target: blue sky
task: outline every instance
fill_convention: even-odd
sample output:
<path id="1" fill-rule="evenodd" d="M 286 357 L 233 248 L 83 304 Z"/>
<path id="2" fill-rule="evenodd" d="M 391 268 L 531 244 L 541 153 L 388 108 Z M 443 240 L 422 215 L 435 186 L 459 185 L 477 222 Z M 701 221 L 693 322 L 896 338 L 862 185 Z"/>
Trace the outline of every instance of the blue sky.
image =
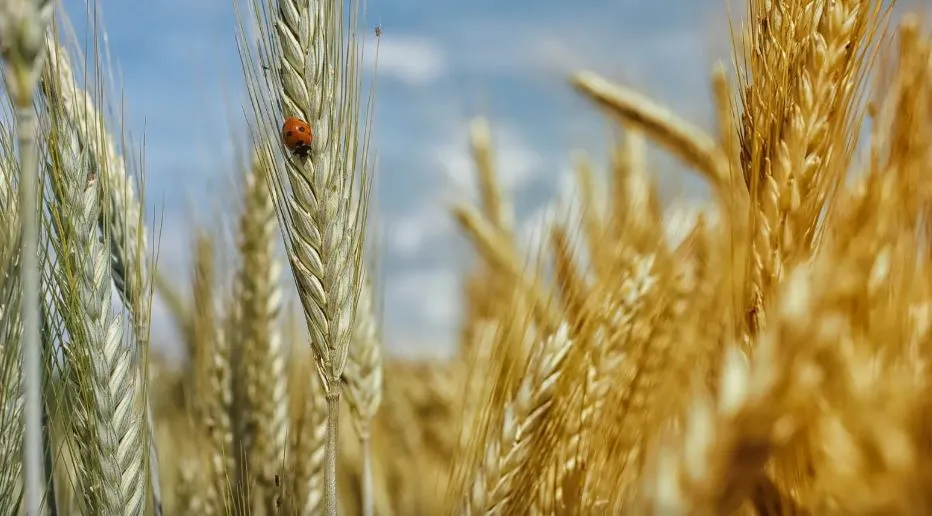
<path id="1" fill-rule="evenodd" d="M 385 337 L 393 353 L 442 356 L 454 346 L 458 325 L 460 280 L 472 261 L 469 245 L 457 235 L 446 210 L 451 200 L 468 196 L 473 180 L 466 139 L 468 119 L 479 114 L 490 117 L 500 173 L 516 203 L 518 225 L 526 236 L 544 208 L 566 188 L 571 150 L 586 149 L 599 163 L 604 160 L 609 124 L 566 86 L 565 73 L 586 67 L 638 88 L 700 125 L 712 126 L 708 74 L 716 59 L 731 60 L 724 0 L 614 0 L 509 2 L 433 0 L 368 0 L 365 26 L 383 26 L 373 144 L 378 153 L 378 218 L 385 231 L 383 252 Z M 168 275 L 184 286 L 189 276 L 189 231 L 194 222 L 211 224 L 217 210 L 229 201 L 238 150 L 231 135 L 243 132 L 242 113 L 247 101 L 234 36 L 235 21 L 232 0 L 100 1 L 114 63 L 124 85 L 127 131 L 137 139 L 145 133 L 148 211 L 165 208 L 159 263 Z M 658 152 L 653 155 L 664 195 L 703 195 L 703 183 Z M 153 337 L 176 348 L 157 299 Z M 83 27 L 84 1 L 63 0 L 76 26 Z"/>

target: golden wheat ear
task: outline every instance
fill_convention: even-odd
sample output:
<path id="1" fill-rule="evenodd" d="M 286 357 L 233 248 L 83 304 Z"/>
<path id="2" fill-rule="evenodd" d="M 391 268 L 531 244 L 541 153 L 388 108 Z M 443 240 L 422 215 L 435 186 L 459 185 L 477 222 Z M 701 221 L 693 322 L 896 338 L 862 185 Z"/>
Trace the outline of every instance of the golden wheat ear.
<path id="1" fill-rule="evenodd" d="M 611 83 L 592 72 L 579 72 L 571 78 L 572 85 L 588 97 L 611 116 L 626 123 L 639 128 L 656 140 L 666 146 L 686 163 L 694 167 L 708 179 L 712 185 L 719 187 L 726 183 L 727 174 L 724 165 L 721 150 L 713 138 L 701 130 L 682 120 L 667 108 L 634 91 Z"/>
<path id="2" fill-rule="evenodd" d="M 528 366 L 514 396 L 504 407 L 504 416 L 500 430 L 490 435 L 484 457 L 477 470 L 471 486 L 463 502 L 462 514 L 471 514 L 475 512 L 498 513 L 509 506 L 519 468 L 526 466 L 527 456 L 533 451 L 532 440 L 541 430 L 543 421 L 547 418 L 564 360 L 572 343 L 567 327 L 563 326 L 558 331 L 535 346 Z"/>
<path id="3" fill-rule="evenodd" d="M 243 415 L 238 434 L 244 448 L 243 454 L 247 465 L 239 480 L 249 485 L 253 500 L 244 501 L 251 507 L 257 505 L 268 514 L 275 514 L 281 477 L 287 442 L 289 419 L 289 399 L 287 371 L 287 353 L 280 332 L 282 300 L 281 267 L 277 254 L 278 234 L 276 212 L 267 184 L 267 170 L 262 159 L 256 155 L 244 175 L 243 207 L 239 222 L 238 263 L 234 302 L 237 308 L 235 350 L 237 354 L 234 385 L 240 394 L 242 408 L 236 412 Z"/>
<path id="4" fill-rule="evenodd" d="M 231 416 L 232 388 L 231 377 L 232 371 L 230 338 L 221 328 L 216 306 L 215 243 L 207 233 L 202 231 L 194 237 L 195 261 L 192 285 L 194 314 L 192 323 L 193 347 L 192 365 L 189 370 L 193 413 L 197 429 L 204 439 L 205 446 L 199 448 L 208 466 L 208 476 L 202 498 L 206 511 L 213 513 L 223 513 L 231 502 L 231 483 L 235 470 L 235 454 Z"/>

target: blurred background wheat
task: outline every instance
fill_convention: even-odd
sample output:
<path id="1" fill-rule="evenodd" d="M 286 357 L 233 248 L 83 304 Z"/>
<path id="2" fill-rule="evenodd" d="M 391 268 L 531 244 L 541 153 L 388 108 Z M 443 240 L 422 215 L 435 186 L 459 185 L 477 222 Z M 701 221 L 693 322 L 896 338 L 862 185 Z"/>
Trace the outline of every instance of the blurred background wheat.
<path id="1" fill-rule="evenodd" d="M 3 60 L 5 110 L 0 120 L 0 514 L 310 515 L 565 514 L 932 514 L 932 281 L 932 190 L 923 175 L 932 171 L 932 33 L 917 11 L 883 0 L 749 0 L 723 9 L 719 27 L 730 27 L 732 54 L 708 71 L 712 127 L 694 124 L 645 92 L 584 68 L 567 72 L 572 93 L 609 126 L 606 159 L 572 153 L 573 196 L 558 201 L 537 223 L 531 244 L 522 236 L 492 123 L 484 116 L 467 128 L 475 198 L 448 202 L 449 217 L 473 250 L 474 262 L 459 277 L 462 312 L 454 349 L 445 357 L 411 358 L 386 345 L 384 243 L 393 236 L 380 225 L 378 139 L 373 136 L 381 32 L 354 0 L 234 0 L 233 31 L 247 97 L 234 120 L 243 128 L 230 196 L 208 221 L 191 222 L 187 272 L 160 263 L 163 212 L 148 213 L 145 146 L 126 128 L 105 34 L 90 3 L 80 37 L 62 7 L 51 0 L 0 0 L 0 56 Z M 654 145 L 710 192 L 701 202 L 672 202 L 661 190 Z M 314 135 L 298 152 L 281 128 L 286 117 L 299 118 Z M 156 323 L 155 299 L 168 313 Z"/>

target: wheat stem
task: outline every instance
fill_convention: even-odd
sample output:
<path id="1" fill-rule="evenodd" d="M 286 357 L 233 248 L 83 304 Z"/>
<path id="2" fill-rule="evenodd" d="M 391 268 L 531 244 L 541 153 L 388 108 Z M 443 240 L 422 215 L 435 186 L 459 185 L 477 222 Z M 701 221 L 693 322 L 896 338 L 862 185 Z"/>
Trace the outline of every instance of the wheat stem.
<path id="1" fill-rule="evenodd" d="M 33 108 L 18 108 L 16 112 L 16 124 L 20 150 L 21 176 L 19 188 L 23 237 L 21 245 L 21 272 L 23 341 L 22 345 L 25 394 L 24 416 L 26 423 L 24 450 L 25 491 L 28 515 L 38 515 L 41 507 L 41 487 L 44 476 L 41 455 L 41 354 L 39 336 L 39 273 L 36 258 L 38 251 L 37 197 L 37 154 L 36 135 L 37 122 Z"/>
<path id="2" fill-rule="evenodd" d="M 0 49 L 5 66 L 5 83 L 15 105 L 15 123 L 20 155 L 19 205 L 22 228 L 20 281 L 23 294 L 20 307 L 23 327 L 22 338 L 25 436 L 23 450 L 25 501 L 26 515 L 33 516 L 40 515 L 44 482 L 42 442 L 42 377 L 39 305 L 40 279 L 38 259 L 39 248 L 38 203 L 38 168 L 37 121 L 32 99 L 45 59 L 45 53 L 42 38 L 51 20 L 54 4 L 51 0 L 9 0 L 0 4 Z"/>

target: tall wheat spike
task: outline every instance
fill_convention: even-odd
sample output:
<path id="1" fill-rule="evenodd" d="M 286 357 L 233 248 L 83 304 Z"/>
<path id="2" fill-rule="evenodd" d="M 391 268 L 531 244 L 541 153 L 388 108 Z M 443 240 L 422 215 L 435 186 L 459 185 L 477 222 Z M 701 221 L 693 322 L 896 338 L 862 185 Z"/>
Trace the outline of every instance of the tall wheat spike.
<path id="1" fill-rule="evenodd" d="M 805 257 L 819 237 L 819 217 L 832 200 L 848 169 L 855 139 L 859 132 L 863 113 L 856 101 L 862 91 L 863 80 L 871 60 L 869 54 L 884 14 L 893 4 L 877 0 L 865 2 L 854 0 L 781 4 L 762 0 L 748 0 L 748 12 L 752 19 L 739 73 L 742 84 L 741 158 L 747 186 L 760 207 L 753 219 L 756 229 L 752 246 L 751 282 L 748 295 L 754 304 L 755 314 L 750 320 L 751 332 L 765 323 L 764 302 L 772 286 L 778 284 L 784 268 L 792 266 L 800 256 Z"/>
<path id="2" fill-rule="evenodd" d="M 19 146 L 19 202 L 22 237 L 20 248 L 20 285 L 23 292 L 20 308 L 22 315 L 23 337 L 22 341 L 25 433 L 24 440 L 24 478 L 27 516 L 36 516 L 40 513 L 44 478 L 42 458 L 42 377 L 39 309 L 40 276 L 37 256 L 39 252 L 39 230 L 38 169 L 37 120 L 32 101 L 46 59 L 43 35 L 50 26 L 55 4 L 53 0 L 11 0 L 0 3 L 0 56 L 3 60 L 5 85 L 15 106 L 15 124 Z"/>
<path id="3" fill-rule="evenodd" d="M 285 348 L 279 330 L 282 295 L 280 283 L 281 268 L 276 255 L 277 239 L 276 214 L 267 184 L 262 160 L 256 157 L 246 175 L 244 208 L 240 219 L 239 242 L 241 264 L 237 279 L 237 295 L 240 312 L 239 332 L 235 337 L 243 357 L 246 411 L 247 415 L 245 443 L 249 473 L 256 477 L 263 506 L 267 514 L 275 514 L 278 492 L 275 479 L 281 479 L 286 450 L 289 420 L 289 398 Z"/>
<path id="4" fill-rule="evenodd" d="M 256 0 L 252 10 L 259 28 L 258 59 L 252 58 L 245 28 L 240 24 L 240 50 L 256 121 L 256 145 L 263 149 L 266 136 L 278 133 L 284 117 L 298 116 L 310 124 L 314 137 L 309 155 L 299 159 L 281 146 L 260 154 L 269 158 L 267 165 L 289 255 L 292 271 L 304 310 L 316 362 L 328 399 L 326 514 L 335 516 L 337 510 L 336 473 L 341 379 L 347 358 L 359 293 L 363 285 L 362 258 L 368 206 L 368 117 L 361 122 L 360 38 L 356 32 L 358 8 L 355 2 L 346 10 L 343 0 L 322 0 L 311 2 L 288 0 L 262 5 Z M 350 31 L 344 30 L 344 19 L 349 11 Z M 261 66 L 267 65 L 276 73 L 266 74 Z"/>
<path id="5" fill-rule="evenodd" d="M 53 80 L 57 80 L 56 87 L 66 97 L 73 98 L 73 102 L 63 104 L 67 116 L 73 121 L 82 144 L 86 145 L 100 169 L 101 192 L 109 200 L 101 210 L 98 222 L 102 232 L 110 236 L 111 274 L 122 301 L 132 317 L 139 379 L 138 395 L 147 412 L 147 439 L 150 444 L 145 458 L 149 464 L 149 480 L 154 510 L 161 514 L 161 497 L 159 487 L 158 458 L 154 440 L 154 430 L 147 386 L 150 314 L 151 306 L 149 298 L 151 273 L 146 253 L 147 233 L 141 207 L 127 175 L 124 159 L 116 151 L 111 135 L 104 127 L 104 123 L 90 95 L 77 86 L 66 51 L 55 41 L 48 38 L 49 54 L 56 65 Z"/>
<path id="6" fill-rule="evenodd" d="M 65 105 L 79 101 L 56 88 L 56 62 L 52 61 L 45 82 L 52 124 L 51 141 L 52 164 L 50 170 L 55 196 L 52 207 L 59 268 L 57 275 L 59 312 L 63 314 L 71 340 L 68 345 L 69 379 L 77 396 L 77 413 L 73 419 L 80 459 L 79 474 L 87 510 L 109 513 L 137 513 L 143 509 L 147 487 L 144 465 L 147 446 L 145 435 L 145 412 L 136 395 L 138 377 L 134 357 L 124 342 L 122 321 L 111 305 L 111 279 L 108 249 L 99 238 L 98 165 L 86 144 L 82 143 L 75 121 L 69 118 Z"/>
<path id="7" fill-rule="evenodd" d="M 203 496 L 205 506 L 203 510 L 209 514 L 223 514 L 231 500 L 230 489 L 235 468 L 235 457 L 231 414 L 232 390 L 231 376 L 232 372 L 229 339 L 221 327 L 216 305 L 215 243 L 209 235 L 203 232 L 195 237 L 195 262 L 193 284 L 194 318 L 192 326 L 194 352 L 191 385 L 195 417 L 206 439 L 207 446 L 203 449 L 208 466 L 208 476 L 206 490 Z"/>

